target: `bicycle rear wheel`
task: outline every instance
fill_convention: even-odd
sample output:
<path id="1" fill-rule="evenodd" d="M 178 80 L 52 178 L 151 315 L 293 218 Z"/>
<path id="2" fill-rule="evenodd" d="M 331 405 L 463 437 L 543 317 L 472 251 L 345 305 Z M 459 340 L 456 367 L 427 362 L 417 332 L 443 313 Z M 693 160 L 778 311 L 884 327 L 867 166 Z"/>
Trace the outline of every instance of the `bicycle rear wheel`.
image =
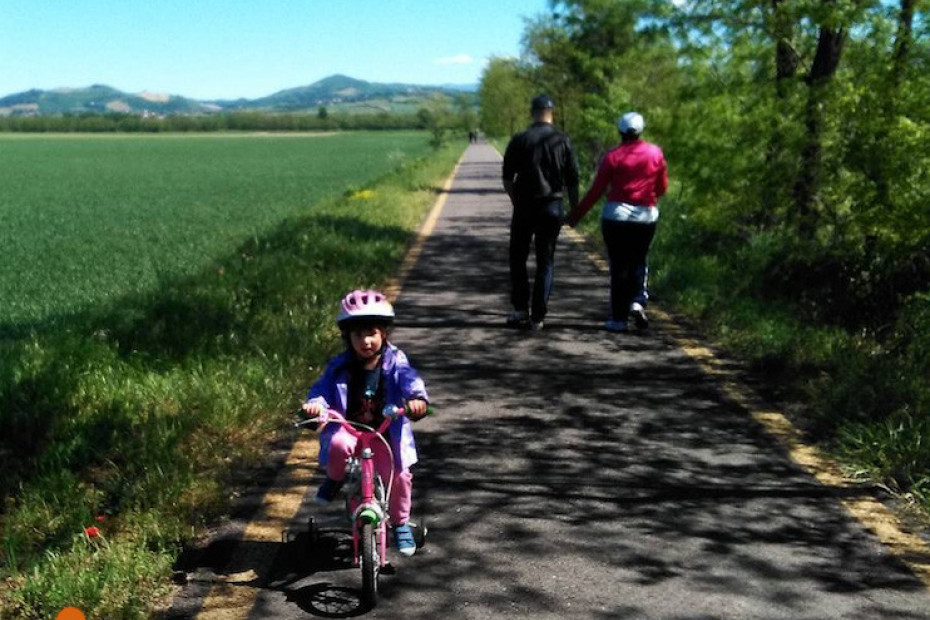
<path id="1" fill-rule="evenodd" d="M 380 556 L 378 550 L 377 530 L 371 522 L 364 522 L 361 528 L 361 559 L 360 564 L 362 572 L 362 601 L 369 608 L 375 607 L 377 600 L 378 586 L 380 575 Z"/>

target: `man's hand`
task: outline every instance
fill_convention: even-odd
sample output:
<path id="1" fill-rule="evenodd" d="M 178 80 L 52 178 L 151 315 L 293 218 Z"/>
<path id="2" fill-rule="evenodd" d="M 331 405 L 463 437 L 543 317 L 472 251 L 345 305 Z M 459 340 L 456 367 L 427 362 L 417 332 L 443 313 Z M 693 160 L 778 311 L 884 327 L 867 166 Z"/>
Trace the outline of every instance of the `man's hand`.
<path id="1" fill-rule="evenodd" d="M 426 415 L 428 403 L 422 399 L 413 399 L 406 402 L 406 415 L 413 421 L 417 421 L 421 419 Z"/>
<path id="2" fill-rule="evenodd" d="M 514 199 L 513 189 L 514 191 L 514 185 L 512 181 L 504 180 L 503 185 L 505 191 L 513 204 Z"/>

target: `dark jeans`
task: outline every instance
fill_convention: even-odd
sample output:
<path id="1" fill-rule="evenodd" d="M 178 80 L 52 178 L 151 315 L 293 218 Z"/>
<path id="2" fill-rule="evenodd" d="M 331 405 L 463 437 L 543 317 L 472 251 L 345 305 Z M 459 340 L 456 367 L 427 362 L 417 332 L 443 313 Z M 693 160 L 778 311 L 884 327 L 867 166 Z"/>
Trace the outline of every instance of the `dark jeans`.
<path id="1" fill-rule="evenodd" d="M 647 254 L 655 233 L 656 223 L 648 224 L 602 220 L 602 231 L 610 263 L 610 320 L 625 321 L 628 317 L 630 305 L 636 301 L 645 307 L 648 297 L 646 282 L 648 273 Z"/>
<path id="2" fill-rule="evenodd" d="M 540 321 L 547 315 L 547 304 L 553 282 L 554 258 L 556 243 L 562 225 L 562 201 L 558 199 L 538 203 L 520 204 L 515 206 L 511 223 L 509 257 L 511 284 L 511 302 L 515 310 L 530 310 L 531 320 Z M 532 305 L 530 309 L 530 292 L 527 265 L 531 242 L 535 243 L 535 259 L 536 263 L 535 276 L 532 292 Z"/>

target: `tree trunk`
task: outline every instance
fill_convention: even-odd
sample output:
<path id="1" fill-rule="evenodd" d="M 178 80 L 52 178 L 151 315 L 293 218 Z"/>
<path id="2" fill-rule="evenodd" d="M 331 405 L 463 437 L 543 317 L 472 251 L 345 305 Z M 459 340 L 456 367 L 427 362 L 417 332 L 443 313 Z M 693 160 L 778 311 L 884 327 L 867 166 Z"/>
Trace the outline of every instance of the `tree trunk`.
<path id="1" fill-rule="evenodd" d="M 794 190 L 797 224 L 797 229 L 802 238 L 809 239 L 813 237 L 820 219 L 819 196 L 822 166 L 822 130 L 824 123 L 825 108 L 830 82 L 838 67 L 847 34 L 846 28 L 831 29 L 821 26 L 816 54 L 808 75 L 805 80 L 808 86 L 805 125 L 807 132 L 805 143 L 801 152 L 801 169 Z"/>
<path id="2" fill-rule="evenodd" d="M 794 25 L 789 17 L 785 13 L 785 0 L 771 0 L 774 28 L 773 33 L 776 43 L 775 54 L 776 78 L 776 95 L 779 100 L 783 100 L 787 98 L 790 81 L 795 77 L 800 60 L 793 47 Z"/>
<path id="3" fill-rule="evenodd" d="M 748 223 L 766 229 L 777 222 L 777 210 L 780 200 L 784 195 L 784 187 L 790 183 L 791 173 L 785 161 L 786 151 L 784 133 L 779 124 L 780 119 L 789 116 L 788 103 L 792 83 L 796 75 L 800 60 L 792 45 L 794 36 L 794 24 L 785 12 L 785 0 L 771 0 L 772 18 L 772 35 L 775 42 L 775 116 L 773 124 L 774 130 L 770 138 L 765 158 L 765 180 L 762 185 L 764 193 L 761 197 L 762 211 Z"/>
<path id="4" fill-rule="evenodd" d="M 902 83 L 906 76 L 912 38 L 912 27 L 916 0 L 901 0 L 896 34 L 891 61 L 890 87 L 884 98 L 883 112 L 885 123 L 893 123 L 898 113 L 898 103 L 900 96 Z M 875 184 L 875 203 L 878 208 L 888 208 L 891 203 L 891 191 L 889 181 L 888 162 L 891 150 L 887 130 L 876 133 L 871 147 L 875 153 L 866 172 Z"/>
<path id="5" fill-rule="evenodd" d="M 892 84 L 893 90 L 891 100 L 892 106 L 895 103 L 900 87 L 905 75 L 909 58 L 909 54 L 912 37 L 912 27 L 916 0 L 901 0 L 897 32 L 894 46 L 892 70 Z"/>

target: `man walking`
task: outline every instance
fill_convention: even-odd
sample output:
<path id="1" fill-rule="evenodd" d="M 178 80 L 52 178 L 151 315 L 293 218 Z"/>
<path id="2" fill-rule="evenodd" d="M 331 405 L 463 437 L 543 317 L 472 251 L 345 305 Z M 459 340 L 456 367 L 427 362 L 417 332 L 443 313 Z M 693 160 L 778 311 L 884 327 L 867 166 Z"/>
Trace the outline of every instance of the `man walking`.
<path id="1" fill-rule="evenodd" d="M 574 208 L 578 201 L 578 165 L 570 140 L 553 126 L 554 103 L 548 95 L 540 94 L 531 101 L 532 123 L 528 129 L 515 135 L 508 144 L 504 157 L 502 174 L 504 188 L 510 197 L 513 207 L 510 235 L 509 259 L 511 282 L 511 301 L 513 308 L 507 320 L 508 325 L 536 330 L 541 329 L 547 312 L 547 303 L 552 288 L 555 246 L 563 219 L 563 195 L 567 192 L 570 206 Z M 531 305 L 527 265 L 531 242 L 534 242 L 536 266 Z"/>

